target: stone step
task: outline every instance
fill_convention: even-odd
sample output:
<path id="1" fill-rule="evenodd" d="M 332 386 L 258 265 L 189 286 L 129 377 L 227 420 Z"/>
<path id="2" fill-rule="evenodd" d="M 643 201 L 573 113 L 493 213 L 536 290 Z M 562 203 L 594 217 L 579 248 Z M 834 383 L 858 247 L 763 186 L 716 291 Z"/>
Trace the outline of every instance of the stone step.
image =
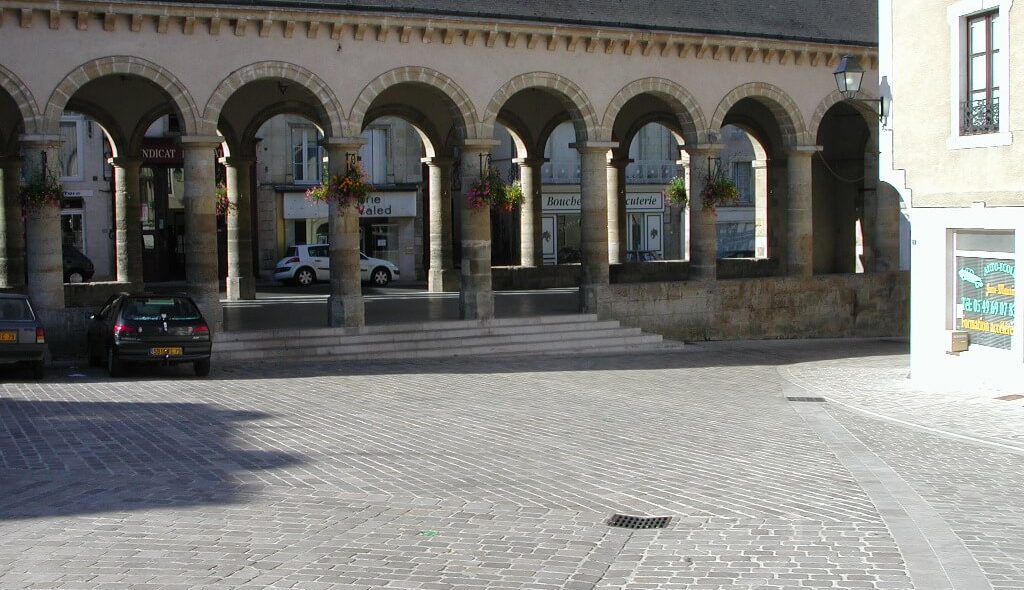
<path id="1" fill-rule="evenodd" d="M 511 354 L 563 354 L 567 352 L 626 352 L 633 351 L 642 346 L 657 345 L 661 343 L 661 336 L 641 333 L 636 335 L 577 339 L 562 339 L 533 342 L 516 342 L 501 344 L 469 344 L 460 347 L 430 348 L 426 347 L 403 350 L 379 349 L 368 350 L 364 347 L 354 351 L 336 351 L 334 347 L 320 348 L 313 352 L 306 349 L 290 349 L 275 351 L 239 351 L 216 354 L 215 361 L 247 361 L 305 359 L 321 361 L 334 357 L 348 361 L 355 360 L 441 358 L 448 357 Z"/>
<path id="2" fill-rule="evenodd" d="M 436 339 L 415 337 L 405 340 L 372 343 L 350 342 L 346 339 L 326 344 L 308 344 L 302 340 L 282 341 L 276 346 L 263 346 L 244 349 L 222 350 L 215 347 L 215 353 L 222 358 L 254 357 L 279 358 L 283 355 L 340 355 L 355 354 L 368 350 L 382 352 L 396 352 L 428 349 L 439 350 L 459 350 L 472 347 L 519 344 L 526 346 L 534 346 L 549 342 L 565 342 L 595 340 L 637 336 L 643 333 L 637 328 L 626 328 L 616 327 L 611 329 L 559 331 L 553 331 L 525 334 L 485 335 L 463 338 Z"/>
<path id="3" fill-rule="evenodd" d="M 214 343 L 225 342 L 260 341 L 270 338 L 283 338 L 287 339 L 313 337 L 336 336 L 351 336 L 413 332 L 422 333 L 426 331 L 491 327 L 529 326 L 555 324 L 585 323 L 597 321 L 597 316 L 593 314 L 567 314 L 517 318 L 501 318 L 482 321 L 478 320 L 461 320 L 377 325 L 358 328 L 330 327 L 302 328 L 288 328 L 257 331 L 223 331 L 214 335 Z"/>
<path id="4" fill-rule="evenodd" d="M 470 326 L 446 329 L 431 329 L 396 332 L 357 334 L 331 334 L 312 336 L 277 336 L 270 334 L 257 340 L 241 340 L 215 341 L 215 350 L 219 352 L 242 350 L 275 349 L 300 345 L 304 347 L 312 347 L 334 345 L 386 345 L 390 343 L 421 341 L 428 341 L 437 346 L 444 345 L 445 341 L 487 337 L 507 337 L 520 335 L 525 336 L 533 334 L 587 332 L 598 330 L 609 330 L 621 328 L 619 322 L 613 320 L 595 321 L 588 322 L 547 323 L 500 325 L 474 323 Z"/>

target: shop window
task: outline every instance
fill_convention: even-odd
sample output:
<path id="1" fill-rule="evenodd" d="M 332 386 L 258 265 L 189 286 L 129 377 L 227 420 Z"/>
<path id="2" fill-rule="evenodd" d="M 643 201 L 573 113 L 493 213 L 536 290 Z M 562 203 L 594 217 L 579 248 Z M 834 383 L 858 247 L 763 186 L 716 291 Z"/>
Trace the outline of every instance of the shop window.
<path id="1" fill-rule="evenodd" d="M 754 202 L 754 187 L 752 169 L 752 162 L 748 161 L 735 161 L 730 164 L 731 172 L 731 177 L 738 189 L 739 193 L 739 199 L 734 206 L 753 206 Z"/>
<path id="2" fill-rule="evenodd" d="M 958 230 L 954 234 L 954 252 L 951 278 L 954 284 L 952 312 L 954 329 L 968 331 L 971 345 L 1006 350 L 1011 348 L 1016 314 L 1015 307 L 1015 234 L 1011 231 Z"/>
<path id="3" fill-rule="evenodd" d="M 296 125 L 291 127 L 291 167 L 292 179 L 293 183 L 314 184 L 320 182 L 322 169 L 322 155 L 319 143 L 320 137 L 319 131 L 311 125 Z"/>
<path id="4" fill-rule="evenodd" d="M 61 181 L 78 181 L 83 179 L 80 161 L 80 154 L 84 153 L 83 134 L 84 119 L 78 116 L 63 117 L 60 123 L 60 134 L 62 142 L 59 151 L 59 161 L 57 165 Z M 50 170 L 54 169 L 51 163 Z"/>
<path id="5" fill-rule="evenodd" d="M 364 132 L 362 137 L 367 140 L 366 144 L 360 148 L 360 160 L 369 177 L 371 185 L 381 185 L 391 183 L 388 170 L 389 150 L 388 129 L 383 127 L 371 127 Z"/>
<path id="6" fill-rule="evenodd" d="M 751 258 L 755 256 L 755 224 L 750 222 L 726 222 L 716 224 L 717 252 L 717 258 Z"/>
<path id="7" fill-rule="evenodd" d="M 83 212 L 80 210 L 61 210 L 61 229 L 62 245 L 76 248 L 83 253 L 86 253 L 84 235 Z"/>
<path id="8" fill-rule="evenodd" d="M 1006 145 L 1011 142 L 1011 136 L 1006 130 L 1009 94 L 1005 82 L 1010 74 L 1003 46 L 1008 32 L 1007 22 L 1010 0 L 960 0 L 947 9 L 951 40 L 951 97 L 953 105 L 949 145 L 952 149 Z"/>

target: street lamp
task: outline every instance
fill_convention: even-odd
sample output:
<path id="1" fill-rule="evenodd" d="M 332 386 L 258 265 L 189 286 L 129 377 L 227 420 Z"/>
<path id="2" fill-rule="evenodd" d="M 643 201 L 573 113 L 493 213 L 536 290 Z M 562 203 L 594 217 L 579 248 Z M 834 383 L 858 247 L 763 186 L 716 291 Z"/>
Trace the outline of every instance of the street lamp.
<path id="1" fill-rule="evenodd" d="M 878 113 L 880 122 L 886 117 L 884 102 L 882 98 L 873 99 L 869 98 L 857 98 L 862 83 L 865 70 L 860 66 L 858 56 L 844 55 L 835 71 L 833 72 L 839 92 L 849 101 L 870 102 L 878 102 Z"/>

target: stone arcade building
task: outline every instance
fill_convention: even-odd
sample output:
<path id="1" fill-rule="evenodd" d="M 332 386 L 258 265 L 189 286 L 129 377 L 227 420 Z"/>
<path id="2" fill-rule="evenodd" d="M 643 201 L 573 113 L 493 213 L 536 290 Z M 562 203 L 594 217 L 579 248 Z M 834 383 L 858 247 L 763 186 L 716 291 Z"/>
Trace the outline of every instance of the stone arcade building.
<path id="1" fill-rule="evenodd" d="M 400 117 L 416 127 L 424 143 L 423 160 L 429 170 L 429 283 L 432 290 L 459 290 L 463 318 L 493 318 L 489 211 L 469 209 L 451 187 L 454 169 L 466 180 L 477 177 L 500 124 L 512 133 L 526 200 L 521 210 L 521 258 L 517 271 L 527 278 L 541 263 L 540 172 L 547 137 L 562 122 L 571 121 L 580 158 L 581 232 L 581 308 L 670 335 L 689 337 L 768 337 L 899 333 L 905 326 L 906 278 L 897 271 L 899 209 L 894 190 L 877 185 L 877 116 L 862 103 L 843 101 L 831 72 L 843 54 L 856 54 L 867 67 L 865 93 L 875 93 L 876 17 L 873 1 L 779 2 L 773 6 L 738 0 L 709 3 L 654 1 L 642 12 L 622 2 L 562 2 L 543 5 L 453 1 L 359 2 L 186 2 L 0 0 L 0 152 L 4 230 L 0 244 L 0 286 L 25 290 L 54 327 L 78 315 L 67 306 L 61 271 L 57 205 L 21 209 L 18 185 L 55 158 L 63 113 L 82 113 L 101 124 L 111 145 L 115 184 L 117 288 L 142 286 L 138 194 L 141 140 L 155 119 L 174 114 L 184 154 L 185 248 L 187 287 L 209 317 L 220 317 L 214 194 L 216 153 L 223 154 L 229 197 L 238 206 L 228 219 L 228 298 L 253 298 L 254 283 L 248 198 L 256 130 L 271 117 L 284 113 L 304 116 L 321 129 L 331 172 L 340 172 L 360 146 L 362 129 L 381 116 Z M 667 265 L 655 282 L 631 283 L 625 265 L 623 176 L 633 135 L 651 121 L 670 128 L 688 156 L 691 195 L 698 195 L 720 149 L 719 129 L 734 124 L 758 138 L 767 160 L 767 259 L 716 261 L 715 215 L 691 198 L 689 265 Z M 329 234 L 331 269 L 329 324 L 357 327 L 365 323 L 358 271 L 358 220 L 352 211 L 331 211 Z M 459 241 L 462 260 L 453 260 L 453 240 Z"/>

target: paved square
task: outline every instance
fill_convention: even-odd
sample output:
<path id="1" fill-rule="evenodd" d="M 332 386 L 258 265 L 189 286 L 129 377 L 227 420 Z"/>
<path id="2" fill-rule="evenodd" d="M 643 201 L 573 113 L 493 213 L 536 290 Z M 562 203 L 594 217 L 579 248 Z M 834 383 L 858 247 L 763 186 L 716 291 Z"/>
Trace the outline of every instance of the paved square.
<path id="1" fill-rule="evenodd" d="M 1024 512 L 1018 499 L 1024 478 L 1024 448 L 993 434 L 1024 426 L 1022 407 L 991 401 L 1004 422 L 934 424 L 937 402 L 905 390 L 892 376 L 907 359 L 902 345 L 882 342 L 810 343 L 693 346 L 681 351 L 645 355 L 453 360 L 424 362 L 216 367 L 210 380 L 197 380 L 176 369 L 111 381 L 98 371 L 74 378 L 65 369 L 41 383 L 7 382 L 0 392 L 0 588 L 257 588 L 558 589 L 623 588 L 786 590 L 801 588 L 964 588 L 983 577 L 994 588 L 1024 588 Z M 614 512 L 674 517 L 667 529 L 635 531 L 605 525 Z M 905 395 L 898 422 L 883 419 L 884 395 Z M 827 396 L 828 403 L 789 402 L 786 397 Z M 945 396 L 948 412 L 964 406 L 956 396 Z M 932 539 L 954 539 L 937 549 L 927 547 Z"/>

